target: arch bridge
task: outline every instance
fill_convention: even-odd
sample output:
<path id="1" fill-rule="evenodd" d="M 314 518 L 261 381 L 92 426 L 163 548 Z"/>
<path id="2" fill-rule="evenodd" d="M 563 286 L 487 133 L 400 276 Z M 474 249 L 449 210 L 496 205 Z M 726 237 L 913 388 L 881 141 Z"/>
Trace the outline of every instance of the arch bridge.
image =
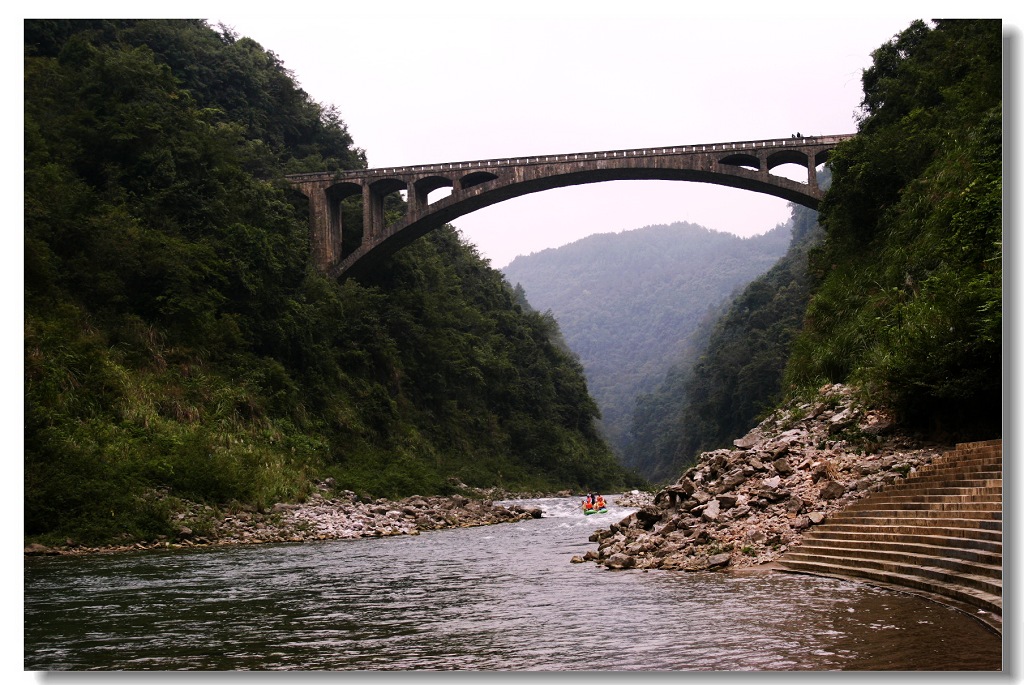
<path id="1" fill-rule="evenodd" d="M 289 175 L 285 178 L 308 198 L 313 258 L 316 267 L 334 278 L 343 278 L 368 272 L 376 263 L 428 232 L 463 215 L 502 201 L 551 188 L 614 180 L 646 179 L 705 182 L 766 193 L 816 210 L 824 191 L 817 184 L 816 167 L 826 162 L 832 149 L 854 134 L 836 135 L 580 153 Z M 358 245 L 343 244 L 341 201 L 361 196 L 363 233 Z M 405 216 L 389 224 L 385 223 L 384 198 L 400 190 L 407 193 Z M 799 182 L 769 172 L 782 164 L 797 164 L 807 169 L 807 181 Z M 447 186 L 452 194 L 430 202 L 427 195 Z"/>

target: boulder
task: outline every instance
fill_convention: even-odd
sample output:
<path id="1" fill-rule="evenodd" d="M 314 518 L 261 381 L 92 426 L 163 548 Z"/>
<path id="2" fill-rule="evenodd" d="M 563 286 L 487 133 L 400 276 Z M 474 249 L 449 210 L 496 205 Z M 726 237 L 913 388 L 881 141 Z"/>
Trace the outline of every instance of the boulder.
<path id="1" fill-rule="evenodd" d="M 727 552 L 711 556 L 707 560 L 705 568 L 710 569 L 727 566 L 731 560 L 731 554 Z"/>
<path id="2" fill-rule="evenodd" d="M 836 499 L 842 496 L 846 491 L 845 487 L 838 482 L 829 480 L 819 491 L 819 496 L 821 499 L 830 500 Z"/>
<path id="3" fill-rule="evenodd" d="M 793 469 L 786 457 L 781 457 L 771 462 L 777 474 L 783 477 L 793 473 Z"/>
<path id="4" fill-rule="evenodd" d="M 639 525 L 647 531 L 654 526 L 654 524 L 661 520 L 662 513 L 656 506 L 648 505 L 635 512 L 636 519 Z"/>
<path id="5" fill-rule="evenodd" d="M 719 500 L 717 498 L 711 500 L 704 509 L 701 515 L 704 520 L 711 521 L 717 521 L 721 511 Z"/>
<path id="6" fill-rule="evenodd" d="M 724 510 L 730 509 L 736 506 L 739 498 L 734 495 L 729 495 L 721 494 L 716 499 L 719 503 L 721 509 Z"/>
<path id="7" fill-rule="evenodd" d="M 24 554 L 29 555 L 55 555 L 60 553 L 58 551 L 38 543 L 32 543 L 24 548 Z"/>
<path id="8" fill-rule="evenodd" d="M 744 450 L 748 450 L 757 445 L 762 438 L 761 432 L 756 429 L 754 429 L 741 438 L 734 440 L 733 444 L 739 449 Z"/>
<path id="9" fill-rule="evenodd" d="M 623 553 L 616 553 L 609 557 L 605 562 L 606 567 L 613 569 L 625 569 L 632 568 L 635 564 L 635 560 L 633 557 Z"/>

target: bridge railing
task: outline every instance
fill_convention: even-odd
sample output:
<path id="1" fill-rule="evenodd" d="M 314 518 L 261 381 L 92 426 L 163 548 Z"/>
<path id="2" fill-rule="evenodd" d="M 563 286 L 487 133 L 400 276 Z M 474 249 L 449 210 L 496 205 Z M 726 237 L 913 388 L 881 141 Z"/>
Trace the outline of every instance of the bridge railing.
<path id="1" fill-rule="evenodd" d="M 485 160 L 393 167 L 384 167 L 342 171 L 329 174 L 332 178 L 344 178 L 360 179 L 372 177 L 455 171 L 466 169 L 475 169 L 609 159 L 631 158 L 711 152 L 754 150 L 767 148 L 790 147 L 813 145 L 833 145 L 849 138 L 854 134 L 835 135 L 753 141 L 746 141 L 621 150 L 503 158 Z M 288 179 L 297 181 L 324 177 L 327 172 L 313 172 L 287 175 Z"/>

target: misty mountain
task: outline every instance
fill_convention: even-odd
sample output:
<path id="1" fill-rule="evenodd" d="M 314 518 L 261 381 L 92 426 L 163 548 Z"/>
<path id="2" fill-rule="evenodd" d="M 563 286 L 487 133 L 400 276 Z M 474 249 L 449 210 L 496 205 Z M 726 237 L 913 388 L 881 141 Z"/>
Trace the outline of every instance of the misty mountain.
<path id="1" fill-rule="evenodd" d="M 681 353 L 699 322 L 714 311 L 733 293 L 770 268 L 786 251 L 790 241 L 791 225 L 783 223 L 765 234 L 747 239 L 684 222 L 620 232 L 593 235 L 565 246 L 515 258 L 503 271 L 510 283 L 521 285 L 534 308 L 553 313 L 569 346 L 580 357 L 591 393 L 602 411 L 602 431 L 620 454 L 638 394 L 651 392 Z"/>

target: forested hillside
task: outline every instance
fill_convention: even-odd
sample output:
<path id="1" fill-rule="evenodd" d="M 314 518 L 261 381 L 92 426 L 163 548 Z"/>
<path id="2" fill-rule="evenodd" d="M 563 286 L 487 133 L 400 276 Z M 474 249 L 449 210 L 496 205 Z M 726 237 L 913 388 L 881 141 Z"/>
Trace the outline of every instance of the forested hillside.
<path id="1" fill-rule="evenodd" d="M 310 268 L 306 198 L 286 188 L 283 174 L 366 166 L 337 110 L 313 102 L 276 57 L 253 41 L 193 20 L 25 21 L 25 534 L 40 539 L 64 537 L 101 542 L 119 534 L 147 539 L 170 531 L 169 517 L 182 498 L 220 507 L 257 507 L 304 497 L 317 481 L 333 478 L 336 486 L 374 497 L 452 493 L 461 485 L 531 489 L 622 487 L 627 479 L 593 426 L 598 409 L 588 394 L 580 363 L 560 345 L 553 318 L 521 307 L 511 286 L 450 229 L 438 231 L 408 247 L 367 280 L 339 285 Z"/>
<path id="2" fill-rule="evenodd" d="M 873 65 L 863 73 L 864 94 L 857 136 L 840 145 L 830 161 L 831 182 L 818 216 L 823 230 L 814 227 L 814 212 L 794 211 L 794 245 L 781 263 L 748 287 L 712 327 L 699 329 L 692 347 L 703 353 L 681 359 L 658 390 L 643 397 L 638 405 L 626 462 L 654 480 L 673 478 L 703 451 L 729 445 L 782 397 L 806 394 L 828 382 L 852 383 L 868 406 L 886 408 L 895 414 L 901 430 L 947 441 L 1001 437 L 1002 399 L 1001 24 L 998 20 L 913 22 L 911 26 L 873 53 Z"/>
<path id="3" fill-rule="evenodd" d="M 637 394 L 651 391 L 680 354 L 698 323 L 734 292 L 773 265 L 785 251 L 790 238 L 790 225 L 781 225 L 763 235 L 746 239 L 683 222 L 609 234 L 594 235 L 562 247 L 516 258 L 503 270 L 510 283 L 521 285 L 533 306 L 556 316 L 568 346 L 580 356 L 592 394 L 601 409 L 603 430 L 618 451 L 624 450 Z"/>
<path id="4" fill-rule="evenodd" d="M 1002 362 L 1002 33 L 1000 20 L 916 22 L 873 53 L 873 65 L 863 73 L 864 98 L 857 136 L 839 146 L 830 162 L 834 180 L 819 210 L 827 239 L 810 258 L 815 290 L 786 373 L 792 387 L 812 387 L 826 381 L 849 381 L 858 384 L 872 401 L 889 405 L 906 425 L 956 438 L 1001 436 Z"/>
<path id="5" fill-rule="evenodd" d="M 764 274 L 755 279 L 736 296 L 720 306 L 692 334 L 685 349 L 654 391 L 638 397 L 622 462 L 655 482 L 676 477 L 700 452 L 728 444 L 755 424 L 758 416 L 774 406 L 782 398 L 782 383 L 792 339 L 800 329 L 811 289 L 807 269 L 807 253 L 823 237 L 814 211 L 793 205 L 792 242 L 785 256 Z"/>

